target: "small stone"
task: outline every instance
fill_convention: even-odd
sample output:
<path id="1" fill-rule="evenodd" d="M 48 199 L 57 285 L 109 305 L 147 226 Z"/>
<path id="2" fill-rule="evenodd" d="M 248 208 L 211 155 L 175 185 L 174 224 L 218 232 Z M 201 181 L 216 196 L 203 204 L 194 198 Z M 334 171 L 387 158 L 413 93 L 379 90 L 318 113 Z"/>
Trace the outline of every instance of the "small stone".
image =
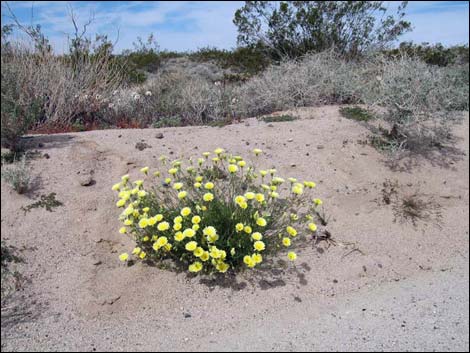
<path id="1" fill-rule="evenodd" d="M 161 139 L 164 137 L 163 133 L 158 133 L 154 136 L 156 137 L 154 138 Z"/>
<path id="2" fill-rule="evenodd" d="M 44 144 L 43 143 L 39 143 L 38 146 L 38 148 L 40 148 L 44 147 Z"/>
<path id="3" fill-rule="evenodd" d="M 144 142 L 138 142 L 137 144 L 136 142 L 135 148 L 139 150 L 140 151 L 141 151 L 147 148 L 149 148 L 153 147 Z"/>
<path id="4" fill-rule="evenodd" d="M 319 145 L 318 144 L 317 149 L 324 149 L 324 146 L 323 145 Z"/>
<path id="5" fill-rule="evenodd" d="M 293 138 L 291 138 L 286 141 L 288 142 L 293 142 Z"/>
<path id="6" fill-rule="evenodd" d="M 102 261 L 98 260 L 96 261 L 95 262 L 94 260 L 93 265 L 97 266 L 102 264 Z"/>
<path id="7" fill-rule="evenodd" d="M 49 159 L 50 157 L 51 156 L 47 153 L 46 153 L 42 156 L 46 159 Z"/>
<path id="8" fill-rule="evenodd" d="M 190 318 L 193 316 L 189 313 L 184 313 L 183 316 L 184 314 L 184 318 Z"/>
<path id="9" fill-rule="evenodd" d="M 275 126 L 271 123 L 266 126 L 270 127 L 274 127 Z"/>
<path id="10" fill-rule="evenodd" d="M 91 175 L 84 175 L 79 178 L 79 182 L 81 186 L 89 186 L 93 185 L 94 181 Z"/>
<path id="11" fill-rule="evenodd" d="M 291 164 L 291 167 L 296 167 L 296 164 Z"/>
<path id="12" fill-rule="evenodd" d="M 250 142 L 246 141 L 245 143 L 246 145 L 250 145 Z"/>
<path id="13" fill-rule="evenodd" d="M 245 122 L 244 126 L 245 125 L 246 126 L 250 126 L 249 122 Z"/>
<path id="14" fill-rule="evenodd" d="M 121 138 L 122 137 L 121 133 L 119 136 L 118 134 L 118 138 Z"/>

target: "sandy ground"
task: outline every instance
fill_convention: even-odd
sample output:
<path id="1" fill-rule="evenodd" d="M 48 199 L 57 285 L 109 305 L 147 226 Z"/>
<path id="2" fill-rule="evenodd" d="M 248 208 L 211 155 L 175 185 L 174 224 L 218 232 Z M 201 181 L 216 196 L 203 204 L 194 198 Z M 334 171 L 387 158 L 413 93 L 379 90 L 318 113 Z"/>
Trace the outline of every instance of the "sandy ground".
<path id="1" fill-rule="evenodd" d="M 469 158 L 468 113 L 463 124 L 455 127 L 455 145 L 434 153 L 403 159 L 391 169 L 382 154 L 362 143 L 370 132 L 364 125 L 340 117 L 337 106 L 302 109 L 295 112 L 302 119 L 292 122 L 268 124 L 251 119 L 244 123 L 222 127 L 192 127 L 137 130 L 111 130 L 48 136 L 35 136 L 28 142 L 50 157 L 32 160 L 33 174 L 37 177 L 35 189 L 27 195 L 18 195 L 1 181 L 1 240 L 22 249 L 21 256 L 27 261 L 18 268 L 28 281 L 2 311 L 2 351 L 43 350 L 85 351 L 102 350 L 130 351 L 147 350 L 219 351 L 244 350 L 305 351 L 360 350 L 469 351 Z M 297 265 L 283 271 L 242 275 L 223 281 L 177 274 L 141 264 L 128 267 L 119 262 L 117 255 L 132 248 L 133 241 L 117 232 L 119 224 L 111 185 L 126 173 L 136 176 L 140 167 L 154 164 L 162 153 L 173 157 L 195 155 L 220 146 L 234 153 L 246 155 L 257 146 L 266 152 L 260 161 L 265 168 L 276 165 L 281 175 L 316 180 L 318 196 L 325 200 L 325 208 L 331 219 L 327 227 L 338 245 L 312 244 L 300 252 Z M 429 216 L 414 223 L 400 217 L 400 200 L 413 194 L 428 204 Z M 32 203 L 39 195 L 55 192 L 64 205 L 51 212 L 36 208 L 25 214 L 20 208 Z M 383 182 L 398 182 L 396 198 L 388 205 L 383 200 Z M 80 186 L 80 177 L 92 172 L 93 186 Z M 143 140 L 152 147 L 139 151 L 134 145 Z M 154 137 L 159 131 L 165 136 L 161 139 Z"/>

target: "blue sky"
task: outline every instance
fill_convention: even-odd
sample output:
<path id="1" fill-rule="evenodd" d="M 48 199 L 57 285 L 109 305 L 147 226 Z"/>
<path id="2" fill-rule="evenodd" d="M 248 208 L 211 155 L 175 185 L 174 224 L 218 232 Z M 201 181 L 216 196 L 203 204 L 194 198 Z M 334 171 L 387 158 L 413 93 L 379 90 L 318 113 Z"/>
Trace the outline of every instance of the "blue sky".
<path id="1" fill-rule="evenodd" d="M 194 50 L 198 48 L 208 46 L 229 49 L 236 46 L 236 28 L 232 22 L 234 12 L 243 5 L 243 1 L 113 1 L 106 2 L 93 1 L 9 1 L 8 3 L 22 23 L 30 24 L 33 3 L 34 23 L 40 24 L 59 52 L 64 51 L 67 34 L 73 33 L 73 28 L 67 16 L 68 8 L 72 7 L 80 23 L 84 23 L 93 13 L 95 21 L 89 27 L 88 33 L 108 34 L 111 40 L 115 40 L 119 29 L 118 53 L 121 49 L 131 48 L 138 35 L 144 39 L 153 31 L 161 48 L 171 50 Z M 411 40 L 418 43 L 425 42 L 435 43 L 440 42 L 446 45 L 469 43 L 469 1 L 410 1 L 407 10 L 407 19 L 412 22 L 414 30 L 401 38 L 401 40 Z M 4 3 L 2 0 L 2 25 L 10 21 L 5 15 Z M 395 8 L 399 2 L 386 2 L 391 9 Z"/>

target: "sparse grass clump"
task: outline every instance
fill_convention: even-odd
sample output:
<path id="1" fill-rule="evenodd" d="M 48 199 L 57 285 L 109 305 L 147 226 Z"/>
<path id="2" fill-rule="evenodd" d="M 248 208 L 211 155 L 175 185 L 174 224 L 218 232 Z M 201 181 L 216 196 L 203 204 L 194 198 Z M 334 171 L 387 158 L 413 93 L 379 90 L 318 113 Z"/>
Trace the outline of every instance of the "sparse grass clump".
<path id="1" fill-rule="evenodd" d="M 274 116 L 266 116 L 259 118 L 261 120 L 267 123 L 278 122 L 280 122 L 293 121 L 298 119 L 298 117 L 286 114 L 282 114 L 284 115 Z"/>
<path id="2" fill-rule="evenodd" d="M 26 155 L 23 155 L 20 161 L 17 162 L 10 166 L 2 168 L 1 175 L 4 180 L 13 187 L 13 188 L 18 194 L 22 194 L 26 192 L 30 185 L 31 177 L 30 170 L 27 164 L 27 159 Z"/>
<path id="3" fill-rule="evenodd" d="M 123 176 L 121 181 L 113 186 L 119 197 L 116 206 L 123 209 L 119 218 L 124 223 L 118 232 L 131 235 L 138 244 L 131 254 L 136 258 L 158 263 L 169 259 L 195 273 L 202 271 L 206 273 L 236 271 L 246 268 L 254 268 L 283 249 L 292 262 L 297 256 L 294 251 L 289 251 L 298 239 L 315 235 L 317 228 L 314 219 L 316 207 L 322 203 L 318 198 L 312 202 L 311 193 L 316 184 L 311 181 L 300 182 L 293 178 L 284 179 L 278 176 L 275 169 L 257 170 L 257 166 L 248 164 L 242 157 L 229 154 L 219 147 L 213 154 L 206 152 L 196 161 L 189 160 L 185 166 L 181 160 L 167 162 L 165 156 L 160 159 L 162 163 L 157 171 L 152 171 L 147 167 L 141 169 L 145 179 L 130 182 L 128 175 Z M 122 261 L 130 261 L 130 254 L 124 253 L 119 256 Z M 256 148 L 254 152 L 257 157 L 263 152 Z"/>
<path id="4" fill-rule="evenodd" d="M 368 121 L 374 119 L 374 116 L 368 111 L 367 110 L 357 106 L 353 106 L 355 107 L 344 107 L 340 108 L 340 111 L 341 115 L 348 119 L 359 121 Z"/>
<path id="5" fill-rule="evenodd" d="M 17 254 L 16 248 L 6 245 L 2 240 L 1 245 L 1 250 L 0 254 L 1 262 L 1 300 L 2 304 L 14 291 L 18 289 L 20 285 L 22 280 L 22 276 L 12 267 L 13 264 L 23 262 L 23 261 Z"/>

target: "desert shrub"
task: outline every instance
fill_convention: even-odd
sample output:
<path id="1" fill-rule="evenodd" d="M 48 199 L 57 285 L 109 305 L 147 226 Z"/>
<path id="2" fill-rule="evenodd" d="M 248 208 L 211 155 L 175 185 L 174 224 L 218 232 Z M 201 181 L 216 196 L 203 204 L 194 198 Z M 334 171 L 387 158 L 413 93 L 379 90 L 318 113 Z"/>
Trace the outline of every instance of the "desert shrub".
<path id="1" fill-rule="evenodd" d="M 249 80 L 243 85 L 236 89 L 237 95 L 240 102 L 239 107 L 241 116 L 250 116 L 268 114 L 277 110 L 281 110 L 304 106 L 324 104 L 358 102 L 359 98 L 356 91 L 360 81 L 360 71 L 357 63 L 344 61 L 331 50 L 318 54 L 310 54 L 298 60 L 292 60 L 286 61 L 277 66 L 275 65 L 268 67 L 265 71 Z"/>
<path id="2" fill-rule="evenodd" d="M 390 137 L 400 141 L 400 147 L 418 146 L 424 141 L 440 139 L 447 134 L 448 124 L 456 118 L 455 110 L 468 110 L 468 65 L 456 67 L 442 67 L 428 65 L 420 60 L 403 56 L 395 60 L 389 60 L 379 55 L 372 59 L 367 68 L 369 78 L 376 77 L 363 82 L 360 94 L 364 102 L 372 106 L 376 105 L 383 108 L 383 116 L 391 125 Z M 467 76 L 461 75 L 467 70 Z"/>
<path id="3" fill-rule="evenodd" d="M 21 160 L 8 167 L 2 167 L 1 175 L 4 180 L 9 184 L 20 194 L 22 194 L 28 190 L 30 183 L 31 179 L 30 170 L 27 164 L 27 158 L 24 154 Z"/>
<path id="4" fill-rule="evenodd" d="M 276 169 L 257 170 L 255 165 L 249 165 L 239 156 L 232 156 L 220 148 L 214 150 L 215 157 L 210 160 L 210 152 L 205 152 L 195 163 L 190 159 L 186 167 L 180 159 L 168 163 L 164 157 L 158 171 L 151 172 L 147 166 L 141 169 L 145 179 L 130 183 L 128 174 L 122 177 L 122 181 L 114 185 L 112 189 L 118 192 L 119 200 L 116 205 L 123 209 L 120 218 L 124 225 L 119 231 L 123 234 L 131 234 L 138 246 L 131 252 L 135 257 L 158 263 L 170 258 L 177 264 L 188 267 L 189 272 L 225 272 L 230 269 L 235 270 L 254 267 L 263 262 L 263 257 L 273 256 L 282 249 L 288 250 L 297 239 L 315 234 L 317 227 L 313 221 L 314 209 L 323 202 L 317 198 L 312 203 L 311 192 L 316 183 L 308 181 L 300 183 L 294 178 L 284 179 L 276 175 Z M 121 261 L 129 261 L 129 255 L 125 253 L 120 255 Z M 296 254 L 292 250 L 288 254 L 289 259 L 295 260 Z M 253 153 L 257 156 L 263 151 L 255 149 Z"/>
<path id="5" fill-rule="evenodd" d="M 124 90 L 115 96 L 111 107 L 107 107 L 103 115 L 111 117 L 107 120 L 118 120 L 118 117 L 137 118 L 143 121 L 145 125 L 154 124 L 162 119 L 174 116 L 180 117 L 182 124 L 202 124 L 217 120 L 222 120 L 235 114 L 235 102 L 232 88 L 217 81 L 213 83 L 195 75 L 190 74 L 184 70 L 178 70 L 173 72 L 157 74 L 152 80 L 134 90 Z"/>

